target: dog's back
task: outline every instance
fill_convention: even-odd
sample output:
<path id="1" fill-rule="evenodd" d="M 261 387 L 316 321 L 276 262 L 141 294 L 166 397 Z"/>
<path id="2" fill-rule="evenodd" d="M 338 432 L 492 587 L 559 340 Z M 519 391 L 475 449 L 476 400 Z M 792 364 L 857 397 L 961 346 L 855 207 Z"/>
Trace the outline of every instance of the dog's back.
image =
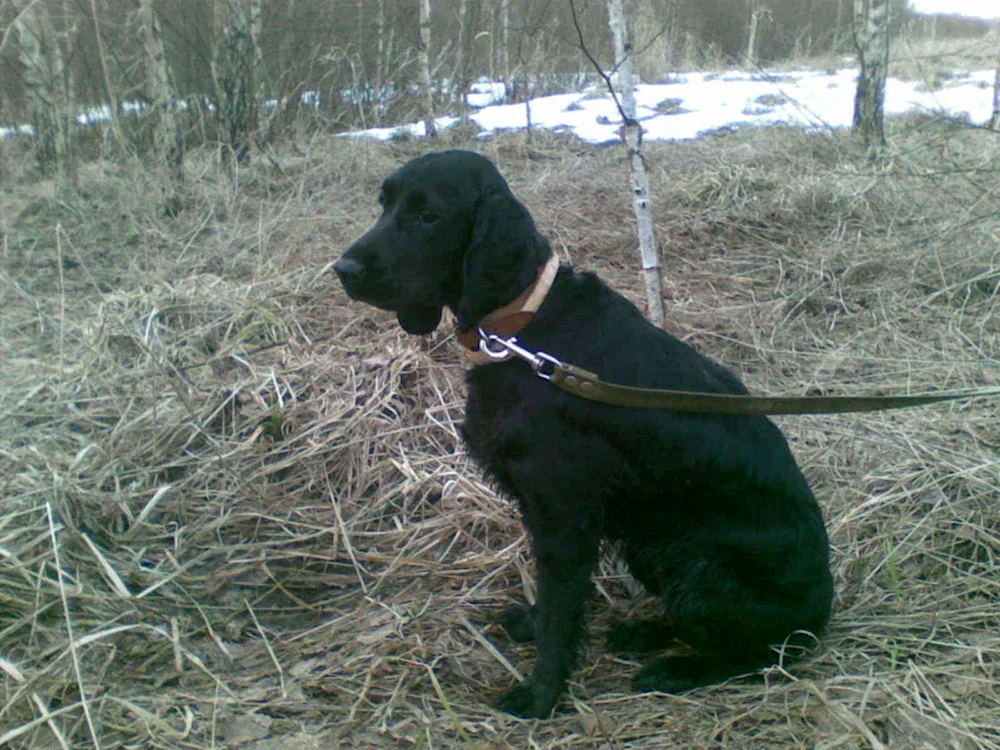
<path id="1" fill-rule="evenodd" d="M 540 380 L 524 363 L 474 368 L 469 374 L 466 438 L 472 453 L 520 504 L 534 536 L 536 557 L 548 554 L 547 545 L 574 545 L 574 530 L 596 524 L 603 539 L 619 540 L 630 569 L 649 591 L 664 597 L 665 621 L 624 627 L 611 636 L 615 648 L 648 651 L 680 639 L 703 654 L 679 670 L 676 660 L 656 660 L 640 674 L 639 686 L 665 690 L 685 689 L 753 669 L 775 660 L 770 648 L 798 630 L 822 632 L 830 613 L 833 587 L 828 565 L 828 544 L 822 514 L 780 430 L 766 417 L 677 413 L 604 405 L 569 395 Z M 563 269 L 533 322 L 519 336 L 521 344 L 597 373 L 605 381 L 641 387 L 742 394 L 747 390 L 733 373 L 646 321 L 636 307 L 593 276 Z M 545 525 L 561 525 L 567 533 L 546 534 Z"/>

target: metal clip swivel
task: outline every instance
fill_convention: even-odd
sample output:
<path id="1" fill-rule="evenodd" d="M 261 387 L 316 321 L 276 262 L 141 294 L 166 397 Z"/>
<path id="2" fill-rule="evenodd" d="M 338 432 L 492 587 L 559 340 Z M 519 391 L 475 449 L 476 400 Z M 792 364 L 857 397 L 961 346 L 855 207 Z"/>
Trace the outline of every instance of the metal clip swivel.
<path id="1" fill-rule="evenodd" d="M 494 361 L 502 361 L 514 355 L 524 360 L 530 364 L 534 372 L 542 379 L 551 380 L 555 370 L 562 364 L 559 360 L 544 352 L 533 352 L 519 345 L 515 337 L 503 338 L 494 334 L 489 334 L 479 327 L 479 351 Z"/>

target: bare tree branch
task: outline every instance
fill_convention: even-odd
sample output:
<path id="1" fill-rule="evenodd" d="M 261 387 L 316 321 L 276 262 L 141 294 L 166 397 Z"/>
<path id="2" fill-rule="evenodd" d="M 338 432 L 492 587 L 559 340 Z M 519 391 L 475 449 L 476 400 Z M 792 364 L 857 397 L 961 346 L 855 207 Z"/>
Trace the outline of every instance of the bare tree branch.
<path id="1" fill-rule="evenodd" d="M 121 134 L 118 107 L 118 101 L 114 86 L 109 73 L 98 13 L 97 0 L 91 0 L 91 8 L 97 51 L 108 98 L 110 111 L 110 126 L 116 145 L 120 148 L 124 148 L 124 140 Z"/>
<path id="2" fill-rule="evenodd" d="M 17 14 L 12 21 L 3 32 L 2 37 L 0 37 L 0 53 L 2 53 L 8 42 L 12 31 L 20 20 L 28 13 L 38 0 L 30 0 Z M 0 4 L 0 13 L 6 7 L 7 3 L 6 0 Z"/>
<path id="3" fill-rule="evenodd" d="M 610 74 L 605 72 L 601 64 L 592 54 L 587 46 L 579 21 L 577 9 L 574 0 L 569 0 L 573 23 L 578 37 L 579 48 L 587 58 L 598 74 L 602 78 L 613 101 L 624 123 L 628 124 L 629 119 L 620 101 L 611 77 L 617 72 L 620 62 L 616 61 L 615 65 Z"/>
<path id="4" fill-rule="evenodd" d="M 645 284 L 649 318 L 654 325 L 662 328 L 664 319 L 660 254 L 653 220 L 651 195 L 645 160 L 642 148 L 643 130 L 637 118 L 637 107 L 634 94 L 634 69 L 631 58 L 631 44 L 628 33 L 623 0 L 607 0 L 610 27 L 613 35 L 616 61 L 615 71 L 620 73 L 621 99 L 614 83 L 587 49 L 574 2 L 570 0 L 570 5 L 581 48 L 604 80 L 622 118 L 621 139 L 626 148 L 631 178 L 630 191 L 632 195 L 642 272 Z"/>

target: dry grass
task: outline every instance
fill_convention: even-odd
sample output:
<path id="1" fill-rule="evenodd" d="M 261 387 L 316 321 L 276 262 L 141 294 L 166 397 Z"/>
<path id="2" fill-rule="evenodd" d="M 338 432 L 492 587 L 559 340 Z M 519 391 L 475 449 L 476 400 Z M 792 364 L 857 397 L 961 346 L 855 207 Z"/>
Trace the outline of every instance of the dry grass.
<path id="1" fill-rule="evenodd" d="M 996 68 L 1000 46 L 1000 29 L 995 29 L 981 37 L 947 39 L 911 38 L 904 35 L 895 40 L 891 50 L 890 74 L 901 78 L 921 81 L 930 87 L 936 88 L 945 85 L 950 80 L 972 72 Z"/>
<path id="2" fill-rule="evenodd" d="M 326 267 L 374 216 L 374 186 L 394 166 L 429 147 L 424 143 L 371 144 L 318 137 L 285 146 L 231 184 L 201 155 L 191 158 L 184 210 L 175 220 L 159 215 L 160 179 L 139 166 L 89 165 L 76 192 L 57 196 L 38 183 L 6 188 L 0 204 L 0 364 L 3 437 L 0 441 L 0 743 L 15 748 L 378 748 L 385 747 L 576 748 L 1000 748 L 1000 496 L 998 406 L 990 401 L 864 416 L 788 418 L 781 421 L 828 517 L 839 597 L 831 630 L 817 656 L 791 673 L 773 668 L 763 683 L 735 682 L 679 696 L 632 695 L 627 681 L 637 666 L 600 648 L 609 619 L 651 605 L 609 556 L 602 564 L 590 620 L 592 637 L 561 713 L 549 722 L 521 721 L 494 711 L 489 702 L 518 674 L 529 672 L 532 649 L 513 646 L 491 622 L 493 613 L 531 587 L 523 533 L 515 514 L 470 465 L 456 432 L 463 404 L 462 368 L 446 329 L 426 340 L 404 337 L 389 315 L 348 303 Z M 649 149 L 673 332 L 739 370 L 758 392 L 915 390 L 996 385 L 1000 340 L 996 137 L 927 120 L 896 123 L 890 164 L 872 169 L 848 137 L 764 130 Z M 589 148 L 564 137 L 507 135 L 479 146 L 498 163 L 558 249 L 639 299 L 625 175 L 618 150 Z"/>

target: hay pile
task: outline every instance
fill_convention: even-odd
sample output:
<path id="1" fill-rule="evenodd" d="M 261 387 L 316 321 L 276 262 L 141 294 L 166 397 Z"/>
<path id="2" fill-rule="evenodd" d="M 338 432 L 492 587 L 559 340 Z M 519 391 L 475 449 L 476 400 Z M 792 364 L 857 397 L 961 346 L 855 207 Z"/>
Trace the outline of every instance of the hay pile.
<path id="1" fill-rule="evenodd" d="M 428 148 L 423 143 L 367 144 L 314 138 L 241 175 L 238 189 L 196 159 L 183 214 L 162 219 L 156 177 L 136 168 L 93 167 L 72 197 L 46 195 L 38 185 L 11 188 L 2 203 L 0 455 L 0 744 L 16 748 L 598 747 L 603 748 L 1000 748 L 999 405 L 988 401 L 877 415 L 789 418 L 781 421 L 828 517 L 839 597 L 831 630 L 816 658 L 789 673 L 775 667 L 762 682 L 738 681 L 680 696 L 632 695 L 627 681 L 638 665 L 608 653 L 599 643 L 611 618 L 654 607 L 607 553 L 591 612 L 591 640 L 560 713 L 548 722 L 521 721 L 492 710 L 489 701 L 531 667 L 532 649 L 513 646 L 490 621 L 497 609 L 532 592 L 523 530 L 509 504 L 491 490 L 465 456 L 457 431 L 463 405 L 462 368 L 446 329 L 425 340 L 404 337 L 390 315 L 348 303 L 326 266 L 374 216 L 374 185 L 399 162 Z M 657 147 L 649 153 L 665 250 L 671 330 L 741 372 L 755 391 L 777 394 L 980 387 L 998 383 L 1000 218 L 994 207 L 1000 148 L 992 136 L 911 120 L 896 133 L 890 165 L 868 166 L 846 138 L 773 131 Z M 617 153 L 549 135 L 527 143 L 512 134 L 485 145 L 558 249 L 639 300 L 624 170 Z"/>

